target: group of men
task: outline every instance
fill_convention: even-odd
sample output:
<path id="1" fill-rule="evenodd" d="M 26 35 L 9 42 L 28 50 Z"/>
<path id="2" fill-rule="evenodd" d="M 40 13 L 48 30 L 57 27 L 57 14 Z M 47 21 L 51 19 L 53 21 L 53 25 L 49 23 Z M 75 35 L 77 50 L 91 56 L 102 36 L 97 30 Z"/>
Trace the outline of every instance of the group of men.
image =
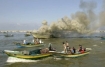
<path id="1" fill-rule="evenodd" d="M 43 43 L 41 40 L 41 39 L 36 38 L 36 40 L 34 37 L 33 42 L 35 44 L 39 44 Z"/>
<path id="2" fill-rule="evenodd" d="M 44 43 L 41 41 L 42 40 L 37 38 L 37 39 L 34 38 L 31 43 L 32 44 L 36 44 L 34 45 L 39 44 Z M 27 44 L 26 40 L 23 40 L 23 44 Z"/>
<path id="3" fill-rule="evenodd" d="M 66 40 L 66 42 L 63 42 L 64 49 L 64 53 L 69 54 L 75 54 L 76 53 L 76 49 L 73 47 L 74 48 L 70 48 L 69 44 Z M 78 53 L 83 53 L 87 50 L 84 48 L 83 50 L 82 45 L 79 45 L 79 48 Z"/>

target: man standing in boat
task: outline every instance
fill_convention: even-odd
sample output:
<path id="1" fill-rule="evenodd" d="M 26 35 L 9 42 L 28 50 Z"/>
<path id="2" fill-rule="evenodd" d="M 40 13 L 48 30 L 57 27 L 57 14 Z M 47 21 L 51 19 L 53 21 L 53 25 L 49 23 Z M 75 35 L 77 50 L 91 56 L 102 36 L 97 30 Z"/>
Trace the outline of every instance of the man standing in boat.
<path id="1" fill-rule="evenodd" d="M 68 54 L 71 54 L 71 50 L 68 42 L 66 40 L 66 50 Z"/>
<path id="2" fill-rule="evenodd" d="M 63 42 L 64 52 L 65 53 L 67 53 L 66 46 L 65 42 Z"/>

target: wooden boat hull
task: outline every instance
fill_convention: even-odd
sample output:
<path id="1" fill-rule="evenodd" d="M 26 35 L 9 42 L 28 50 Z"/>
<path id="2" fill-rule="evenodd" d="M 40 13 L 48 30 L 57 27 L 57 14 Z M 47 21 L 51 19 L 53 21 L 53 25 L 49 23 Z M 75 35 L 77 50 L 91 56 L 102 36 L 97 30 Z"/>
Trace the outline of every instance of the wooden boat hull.
<path id="1" fill-rule="evenodd" d="M 18 48 L 30 47 L 37 47 L 44 46 L 44 44 L 38 44 L 34 45 L 33 43 L 33 45 L 29 44 L 31 45 L 20 44 L 16 44 Z"/>
<path id="2" fill-rule="evenodd" d="M 52 55 L 50 54 L 39 54 L 34 56 L 26 55 L 16 55 L 15 57 L 19 58 L 28 59 L 37 59 L 47 57 Z"/>
<path id="3" fill-rule="evenodd" d="M 25 59 L 32 59 L 30 60 L 43 58 L 53 55 L 51 53 L 41 54 L 29 55 L 25 55 L 18 51 L 16 51 L 4 50 L 4 54 L 5 52 L 8 56 L 15 57 Z"/>
<path id="4" fill-rule="evenodd" d="M 61 57 L 70 58 L 74 58 L 86 55 L 90 53 L 91 52 L 85 52 L 85 53 L 73 54 L 69 54 L 59 53 L 59 56 L 57 57 Z"/>
<path id="5" fill-rule="evenodd" d="M 13 37 L 13 35 L 3 35 L 6 37 Z"/>
<path id="6" fill-rule="evenodd" d="M 31 36 L 31 34 L 30 33 L 26 33 L 25 36 Z"/>
<path id="7" fill-rule="evenodd" d="M 32 36 L 29 34 L 25 34 L 25 36 Z"/>
<path id="8" fill-rule="evenodd" d="M 41 39 L 51 38 L 51 35 L 49 34 L 41 34 L 35 33 L 33 34 L 32 34 L 34 38 L 40 38 L 38 39 L 42 38 Z"/>

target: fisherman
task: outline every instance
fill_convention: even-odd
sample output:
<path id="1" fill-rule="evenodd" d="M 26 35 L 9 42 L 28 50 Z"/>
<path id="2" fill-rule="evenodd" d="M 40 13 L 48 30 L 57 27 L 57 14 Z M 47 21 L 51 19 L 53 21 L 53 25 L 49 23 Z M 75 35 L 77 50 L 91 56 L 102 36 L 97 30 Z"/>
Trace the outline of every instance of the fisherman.
<path id="1" fill-rule="evenodd" d="M 66 40 L 66 46 L 69 46 L 69 44 Z"/>
<path id="2" fill-rule="evenodd" d="M 79 45 L 79 52 L 83 51 L 82 50 L 82 45 Z"/>
<path id="3" fill-rule="evenodd" d="M 42 42 L 40 38 L 39 42 L 41 45 Z"/>
<path id="4" fill-rule="evenodd" d="M 66 49 L 67 53 L 71 53 L 70 47 L 68 42 L 66 40 Z"/>
<path id="5" fill-rule="evenodd" d="M 37 45 L 38 44 L 40 43 L 38 37 L 36 40 Z"/>
<path id="6" fill-rule="evenodd" d="M 52 44 L 50 43 L 49 43 L 49 51 L 56 51 L 54 50 L 56 49 L 52 48 Z"/>
<path id="7" fill-rule="evenodd" d="M 41 54 L 44 54 L 49 52 L 49 49 L 47 48 L 42 49 L 40 50 Z"/>
<path id="8" fill-rule="evenodd" d="M 65 42 L 63 42 L 64 52 L 65 53 L 67 53 L 66 46 Z"/>
<path id="9" fill-rule="evenodd" d="M 37 37 L 36 41 L 39 42 L 39 39 Z"/>
<path id="10" fill-rule="evenodd" d="M 36 40 L 34 43 L 36 44 L 34 45 L 38 44 Z"/>
<path id="11" fill-rule="evenodd" d="M 66 40 L 66 49 L 69 50 L 70 48 L 69 44 Z"/>
<path id="12" fill-rule="evenodd" d="M 39 44 L 38 37 L 36 40 L 34 37 L 34 41 L 35 45 L 38 44 Z"/>
<path id="13" fill-rule="evenodd" d="M 82 45 L 79 45 L 79 51 L 80 53 L 84 53 L 86 50 L 86 48 L 83 49 Z"/>
<path id="14" fill-rule="evenodd" d="M 76 49 L 74 47 L 72 48 L 73 52 L 72 54 L 75 54 L 76 53 Z"/>
<path id="15" fill-rule="evenodd" d="M 26 44 L 26 40 L 23 40 L 23 44 Z"/>

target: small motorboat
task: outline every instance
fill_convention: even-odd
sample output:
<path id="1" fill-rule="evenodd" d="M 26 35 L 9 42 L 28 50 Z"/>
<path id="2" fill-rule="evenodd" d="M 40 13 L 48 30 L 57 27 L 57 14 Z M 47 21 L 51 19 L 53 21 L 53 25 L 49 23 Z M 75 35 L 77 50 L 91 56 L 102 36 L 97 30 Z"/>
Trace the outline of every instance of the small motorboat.
<path id="1" fill-rule="evenodd" d="M 55 56 L 59 57 L 68 58 L 73 58 L 83 56 L 88 55 L 92 49 L 90 48 L 86 48 L 86 51 L 80 51 L 82 52 L 76 51 L 76 53 L 71 54 L 73 53 L 65 53 L 64 51 L 60 52 L 56 52 L 55 55 Z"/>
<path id="2" fill-rule="evenodd" d="M 44 44 L 34 44 L 30 43 L 26 44 L 16 43 L 16 46 L 19 48 L 31 47 L 37 47 L 44 46 Z"/>
<path id="3" fill-rule="evenodd" d="M 7 35 L 3 35 L 6 37 L 13 37 L 13 34 L 5 34 Z"/>
<path id="4" fill-rule="evenodd" d="M 62 57 L 72 58 L 75 57 L 73 58 L 83 56 L 89 54 L 91 52 L 85 52 L 83 53 L 72 54 L 61 54 L 61 58 Z"/>
<path id="5" fill-rule="evenodd" d="M 34 59 L 38 59 L 50 56 L 53 54 L 49 52 L 41 53 L 41 49 L 35 49 L 37 50 L 29 51 L 16 51 L 8 50 L 4 50 L 4 53 L 8 55 L 9 56 L 19 58 L 25 59 L 29 59 L 33 60 Z"/>

